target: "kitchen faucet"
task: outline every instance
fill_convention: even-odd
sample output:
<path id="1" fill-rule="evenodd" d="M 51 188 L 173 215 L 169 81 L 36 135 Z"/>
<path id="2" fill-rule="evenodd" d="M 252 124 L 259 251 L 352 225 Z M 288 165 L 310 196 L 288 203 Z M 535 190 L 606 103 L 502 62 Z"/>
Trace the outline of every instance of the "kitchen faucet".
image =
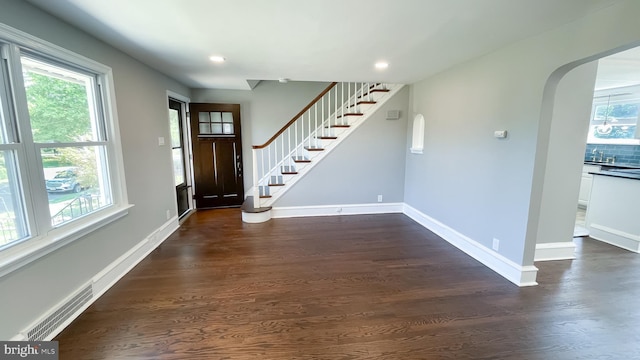
<path id="1" fill-rule="evenodd" d="M 592 159 L 591 157 L 592 162 L 596 162 L 596 158 L 597 148 L 596 146 L 592 151 Z"/>

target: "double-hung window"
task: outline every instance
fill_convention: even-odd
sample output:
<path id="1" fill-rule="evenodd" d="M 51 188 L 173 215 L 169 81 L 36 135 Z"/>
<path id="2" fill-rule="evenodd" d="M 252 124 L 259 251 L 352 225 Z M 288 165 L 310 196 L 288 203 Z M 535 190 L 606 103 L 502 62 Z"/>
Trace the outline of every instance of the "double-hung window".
<path id="1" fill-rule="evenodd" d="M 0 275 L 67 243 L 125 214 L 127 208 L 119 141 L 112 94 L 110 69 L 95 62 L 19 32 L 0 24 L 0 50 L 1 54 L 0 79 Z"/>

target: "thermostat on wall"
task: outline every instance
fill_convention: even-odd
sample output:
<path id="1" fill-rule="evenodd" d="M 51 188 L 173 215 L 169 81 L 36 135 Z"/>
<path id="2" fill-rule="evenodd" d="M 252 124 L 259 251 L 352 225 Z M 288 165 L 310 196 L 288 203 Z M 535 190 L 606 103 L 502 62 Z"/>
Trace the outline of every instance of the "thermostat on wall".
<path id="1" fill-rule="evenodd" d="M 497 138 L 506 138 L 507 136 L 507 131 L 505 130 L 496 130 L 498 131 L 494 131 L 494 137 Z"/>

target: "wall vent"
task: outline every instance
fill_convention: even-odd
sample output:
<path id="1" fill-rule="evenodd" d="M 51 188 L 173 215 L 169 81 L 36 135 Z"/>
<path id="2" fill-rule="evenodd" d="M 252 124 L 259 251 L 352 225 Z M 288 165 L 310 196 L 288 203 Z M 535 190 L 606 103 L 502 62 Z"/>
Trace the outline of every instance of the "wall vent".
<path id="1" fill-rule="evenodd" d="M 389 120 L 396 120 L 400 119 L 400 110 L 388 110 L 387 113 L 386 119 Z"/>
<path id="2" fill-rule="evenodd" d="M 75 313 L 93 298 L 93 293 L 92 284 L 89 284 L 74 295 L 65 302 L 59 306 L 48 315 L 45 315 L 44 319 L 35 324 L 26 331 L 28 341 L 43 341 L 56 330 L 66 321 L 72 317 Z"/>

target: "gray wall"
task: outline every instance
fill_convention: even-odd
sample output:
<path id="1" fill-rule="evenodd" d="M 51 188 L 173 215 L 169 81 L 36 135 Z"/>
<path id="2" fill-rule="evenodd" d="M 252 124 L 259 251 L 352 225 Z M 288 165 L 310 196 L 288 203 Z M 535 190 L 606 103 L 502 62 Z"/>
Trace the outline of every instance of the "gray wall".
<path id="1" fill-rule="evenodd" d="M 252 187 L 252 145 L 258 145 L 265 142 L 330 84 L 326 82 L 304 82 L 290 81 L 286 83 L 280 83 L 276 81 L 262 81 L 252 90 L 197 89 L 192 90 L 191 102 L 227 103 L 240 104 L 243 147 L 244 184 L 245 192 Z"/>
<path id="2" fill-rule="evenodd" d="M 537 243 L 572 242 L 581 177 L 592 103 L 597 69 L 597 60 L 574 69 L 561 79 L 557 87 L 551 124 L 551 128 L 540 211 L 537 238 Z"/>
<path id="3" fill-rule="evenodd" d="M 640 22 L 635 20 L 640 12 L 640 1 L 621 1 L 616 4 L 543 34 L 517 42 L 412 85 L 412 114 L 421 113 L 425 116 L 425 155 L 407 154 L 407 167 L 405 179 L 405 203 L 489 248 L 494 237 L 501 240 L 499 253 L 518 264 L 532 265 L 538 228 L 547 156 L 554 157 L 548 150 L 555 91 L 558 81 L 575 66 L 638 44 L 640 37 Z M 509 138 L 502 140 L 493 138 L 494 130 L 509 130 Z"/>
<path id="4" fill-rule="evenodd" d="M 383 195 L 383 202 L 404 202 L 404 196 L 405 150 L 408 146 L 406 141 L 409 87 L 405 87 L 360 126 L 331 153 L 329 154 L 304 177 L 297 182 L 292 188 L 274 203 L 274 207 L 376 203 L 378 194 Z M 386 120 L 386 110 L 401 110 L 401 120 Z"/>
<path id="5" fill-rule="evenodd" d="M 108 265 L 166 222 L 166 209 L 175 217 L 176 206 L 172 176 L 171 151 L 169 146 L 159 147 L 157 141 L 158 136 L 169 137 L 166 89 L 189 97 L 189 89 L 102 42 L 68 25 L 20 0 L 0 0 L 0 22 L 31 34 L 111 67 L 113 71 L 128 193 L 130 203 L 135 204 L 127 216 L 0 279 L 0 339 L 6 340 L 21 331 L 40 315 L 87 281 Z"/>

